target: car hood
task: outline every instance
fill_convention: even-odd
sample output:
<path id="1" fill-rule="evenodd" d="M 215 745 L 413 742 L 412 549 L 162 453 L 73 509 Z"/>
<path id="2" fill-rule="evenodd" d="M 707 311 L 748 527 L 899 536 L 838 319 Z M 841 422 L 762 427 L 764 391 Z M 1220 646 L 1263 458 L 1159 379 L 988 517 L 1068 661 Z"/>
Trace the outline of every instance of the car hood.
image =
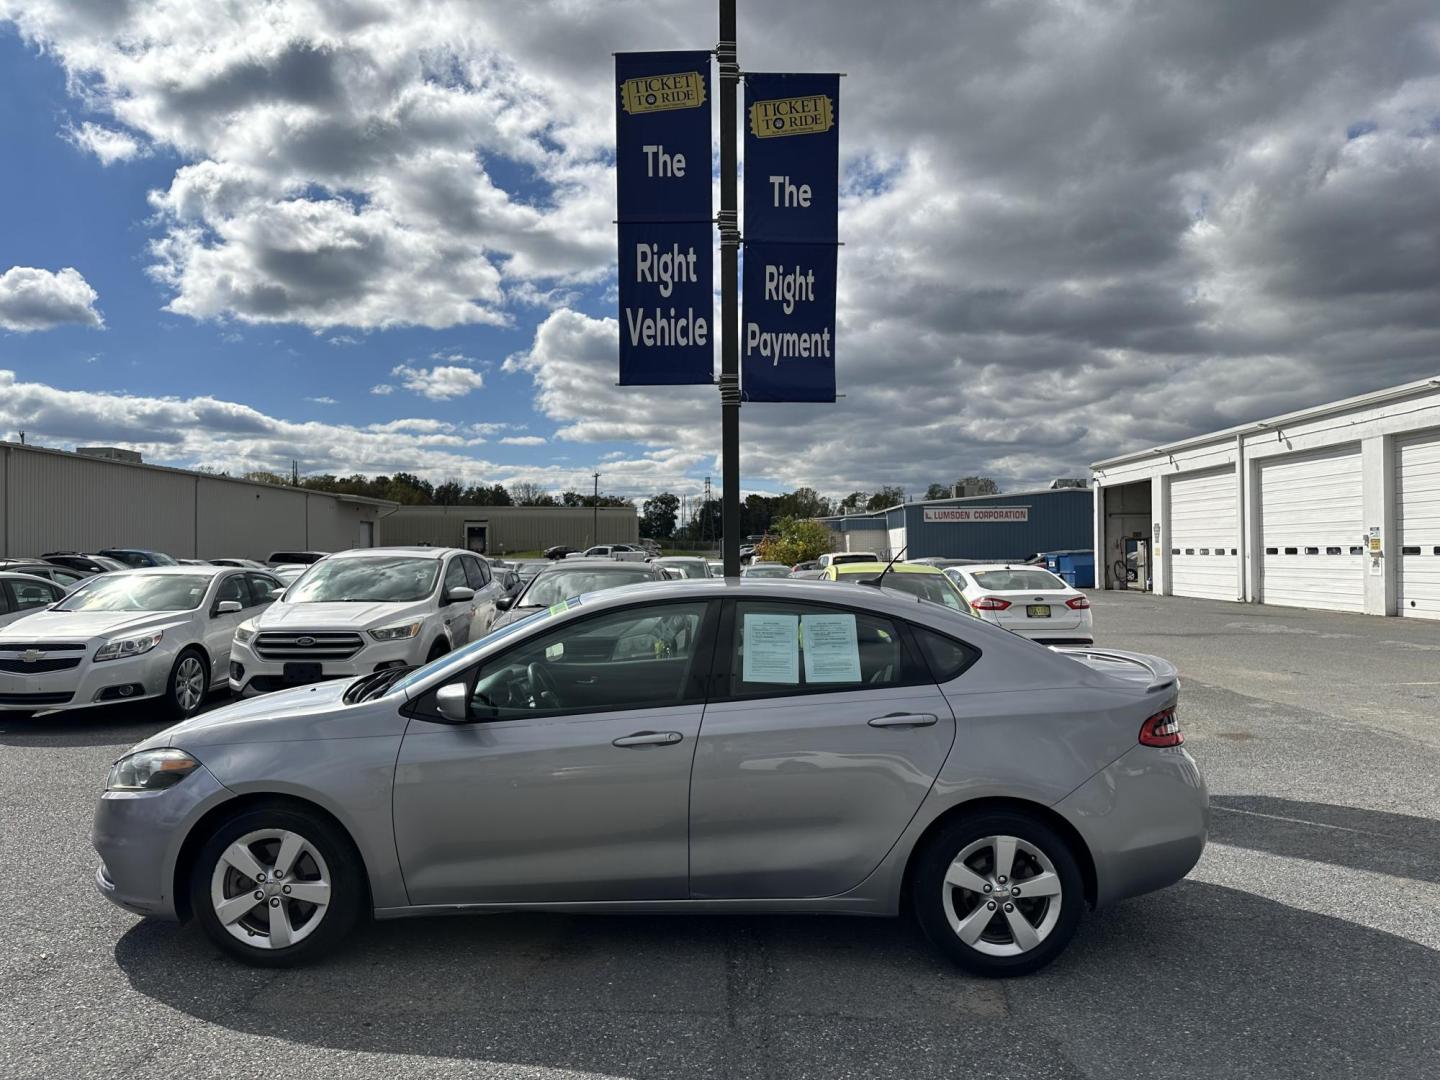
<path id="1" fill-rule="evenodd" d="M 497 629 L 528 617 L 536 612 L 545 609 L 541 606 L 527 606 L 521 607 L 513 607 L 500 613 L 490 628 Z"/>
<path id="2" fill-rule="evenodd" d="M 368 629 L 423 616 L 428 612 L 425 601 L 383 602 L 288 602 L 282 599 L 266 608 L 254 621 L 255 630 Z"/>
<path id="3" fill-rule="evenodd" d="M 172 745 L 193 752 L 204 762 L 203 747 L 279 741 L 303 741 L 400 735 L 407 721 L 398 711 L 396 699 L 348 705 L 341 699 L 354 679 L 339 679 L 250 698 L 201 714 L 162 731 L 133 747 L 131 751 Z"/>
<path id="4" fill-rule="evenodd" d="M 51 640 L 85 640 L 102 637 L 112 637 L 121 632 L 137 632 L 155 628 L 163 628 L 185 622 L 193 613 L 185 612 L 86 611 L 40 610 L 0 629 L 0 647 L 5 640 L 35 642 Z"/>

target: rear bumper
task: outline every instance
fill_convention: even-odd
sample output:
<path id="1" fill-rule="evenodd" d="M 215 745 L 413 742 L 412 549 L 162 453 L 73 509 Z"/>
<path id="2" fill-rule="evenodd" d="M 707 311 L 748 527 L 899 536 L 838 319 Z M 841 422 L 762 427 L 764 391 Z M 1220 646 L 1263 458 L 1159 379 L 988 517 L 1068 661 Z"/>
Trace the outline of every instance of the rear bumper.
<path id="1" fill-rule="evenodd" d="M 1208 834 L 1208 791 L 1197 765 L 1183 747 L 1159 748 L 1136 746 L 1053 807 L 1077 829 L 1087 844 L 1096 867 L 1096 907 L 1167 886 L 1185 877 L 1199 860 Z"/>

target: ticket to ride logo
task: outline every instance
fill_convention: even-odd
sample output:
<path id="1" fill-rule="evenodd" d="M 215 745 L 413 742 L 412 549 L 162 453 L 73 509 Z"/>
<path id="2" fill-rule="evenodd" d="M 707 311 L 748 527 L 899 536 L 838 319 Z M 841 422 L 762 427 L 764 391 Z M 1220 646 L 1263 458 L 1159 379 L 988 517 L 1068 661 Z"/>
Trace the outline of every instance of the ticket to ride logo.
<path id="1" fill-rule="evenodd" d="M 832 129 L 834 122 L 833 103 L 828 95 L 817 94 L 803 96 L 753 102 L 750 111 L 751 132 L 758 138 L 769 138 L 794 135 L 826 133 Z"/>
<path id="2" fill-rule="evenodd" d="M 705 100 L 704 82 L 699 72 L 685 72 L 627 79 L 621 86 L 622 105 L 626 113 L 635 114 L 701 107 Z"/>

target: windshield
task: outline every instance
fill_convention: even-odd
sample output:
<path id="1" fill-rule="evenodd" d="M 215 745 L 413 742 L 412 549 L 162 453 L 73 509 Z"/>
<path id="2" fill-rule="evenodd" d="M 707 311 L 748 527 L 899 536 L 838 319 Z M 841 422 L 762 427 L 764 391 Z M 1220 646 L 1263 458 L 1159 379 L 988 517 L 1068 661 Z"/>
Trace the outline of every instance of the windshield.
<path id="1" fill-rule="evenodd" d="M 968 606 L 952 583 L 942 574 L 914 573 L 900 573 L 893 572 L 883 575 L 883 587 L 906 593 L 960 611 L 968 611 Z M 864 577 L 874 581 L 876 576 L 854 574 L 842 576 L 840 580 L 853 580 Z"/>
<path id="2" fill-rule="evenodd" d="M 591 592 L 596 592 L 626 585 L 656 580 L 654 574 L 646 565 L 638 564 L 633 570 L 584 568 L 580 567 L 554 570 L 537 576 L 519 600 L 519 607 L 546 607 Z"/>
<path id="3" fill-rule="evenodd" d="M 744 571 L 743 577 L 769 578 L 787 578 L 791 575 L 789 568 L 781 566 L 752 566 Z"/>
<path id="4" fill-rule="evenodd" d="M 395 556 L 330 559 L 316 563 L 286 592 L 284 603 L 327 602 L 411 602 L 425 599 L 433 589 L 441 565 L 438 559 Z"/>
<path id="5" fill-rule="evenodd" d="M 192 610 L 199 607 L 213 578 L 209 576 L 193 575 L 110 574 L 91 578 L 68 596 L 54 610 L 67 611 L 129 611 L 150 612 Z"/>
<path id="6" fill-rule="evenodd" d="M 680 571 L 685 578 L 709 578 L 710 574 L 707 565 L 702 561 L 671 561 L 661 560 L 659 564 L 668 568 Z"/>
<path id="7" fill-rule="evenodd" d="M 865 553 L 855 552 L 853 553 L 835 554 L 831 556 L 830 565 L 863 562 L 874 562 L 881 561 L 874 553 Z"/>
<path id="8" fill-rule="evenodd" d="M 980 572 L 973 575 L 980 587 L 989 591 L 1027 591 L 1067 589 L 1067 584 L 1061 579 L 1045 570 L 1031 569 L 1022 569 Z"/>

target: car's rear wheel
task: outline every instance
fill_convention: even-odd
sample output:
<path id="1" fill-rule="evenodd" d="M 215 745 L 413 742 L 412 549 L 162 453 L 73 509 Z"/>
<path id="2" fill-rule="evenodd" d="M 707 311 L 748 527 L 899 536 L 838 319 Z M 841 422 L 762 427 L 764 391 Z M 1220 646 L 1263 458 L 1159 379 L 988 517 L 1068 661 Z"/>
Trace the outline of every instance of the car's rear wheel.
<path id="1" fill-rule="evenodd" d="M 1065 949 L 1077 928 L 1084 904 L 1083 881 L 1078 863 L 1065 840 L 1043 822 L 1020 813 L 991 812 L 953 821 L 930 843 L 917 866 L 912 891 L 917 919 L 933 943 L 966 970 L 989 976 L 1025 975 L 1047 965 Z"/>
<path id="2" fill-rule="evenodd" d="M 209 687 L 209 670 L 204 657 L 198 650 L 192 648 L 182 651 L 173 665 L 168 679 L 165 697 L 168 711 L 175 720 L 184 720 L 197 713 L 203 703 Z"/>
<path id="3" fill-rule="evenodd" d="M 280 967 L 309 962 L 335 947 L 353 928 L 362 911 L 366 895 L 360 863 L 346 837 L 324 818 L 282 806 L 245 811 L 221 826 L 204 845 L 194 865 L 190 883 L 191 907 L 207 936 L 225 952 L 255 966 Z"/>

